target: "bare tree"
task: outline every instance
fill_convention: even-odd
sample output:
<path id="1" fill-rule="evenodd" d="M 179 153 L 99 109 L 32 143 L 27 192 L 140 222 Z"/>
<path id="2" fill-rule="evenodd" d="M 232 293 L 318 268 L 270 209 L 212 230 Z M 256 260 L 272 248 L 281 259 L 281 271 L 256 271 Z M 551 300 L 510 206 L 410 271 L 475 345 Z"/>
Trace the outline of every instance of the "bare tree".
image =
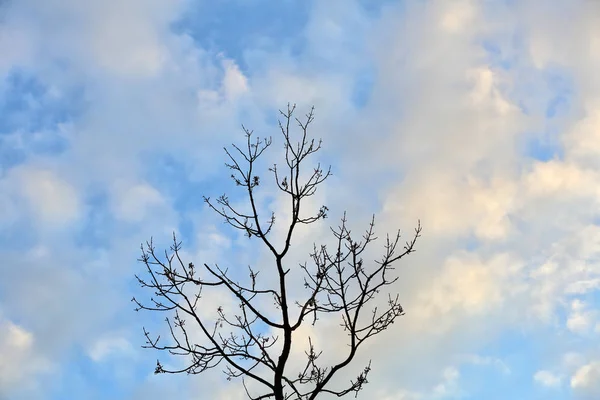
<path id="1" fill-rule="evenodd" d="M 214 200 L 204 197 L 206 204 L 232 227 L 241 230 L 250 238 L 257 238 L 272 256 L 273 264 L 268 272 L 277 278 L 270 288 L 258 286 L 258 272 L 249 267 L 249 280 L 245 285 L 233 279 L 226 269 L 204 263 L 201 277 L 193 263 L 182 261 L 180 244 L 174 234 L 172 247 L 161 256 L 155 249 L 151 240 L 142 246 L 141 262 L 145 264 L 148 276 L 145 280 L 136 275 L 141 286 L 152 289 L 154 296 L 146 306 L 133 297 L 138 310 L 163 311 L 172 314 L 166 319 L 171 339 L 166 345 L 143 328 L 148 347 L 187 357 L 185 367 L 177 370 L 168 369 L 157 360 L 156 373 L 182 373 L 197 374 L 222 364 L 228 379 L 241 377 L 249 399 L 314 399 L 325 393 L 341 397 L 354 392 L 356 396 L 366 382 L 371 366 L 370 362 L 355 379 L 341 389 L 329 388 L 333 377 L 353 360 L 359 347 L 368 339 L 388 328 L 403 311 L 397 296 L 389 295 L 384 307 L 373 306 L 377 294 L 399 278 L 390 276 L 394 262 L 414 251 L 414 245 L 422 230 L 419 223 L 412 239 L 400 246 L 400 231 L 393 237 L 387 236 L 381 257 L 369 263 L 363 261 L 363 252 L 375 239 L 373 217 L 366 231 L 358 241 L 353 238 L 348 227 L 345 213 L 337 229 L 331 228 L 335 242 L 333 249 L 323 245 L 313 247 L 310 266 L 306 263 L 299 265 L 305 276 L 303 284 L 307 294 L 303 301 L 293 301 L 290 296 L 289 268 L 285 269 L 284 260 L 289 253 L 295 229 L 301 224 L 312 224 L 327 217 L 328 207 L 322 206 L 312 214 L 303 214 L 301 206 L 331 174 L 330 168 L 324 171 L 319 164 L 306 174 L 301 169 L 308 157 L 321 149 L 321 142 L 309 138 L 308 129 L 314 118 L 314 107 L 302 121 L 294 117 L 295 106 L 288 106 L 279 125 L 284 142 L 285 164 L 281 170 L 276 164 L 269 168 L 278 189 L 290 197 L 291 217 L 279 250 L 270 234 L 276 221 L 274 212 L 265 220 L 259 215 L 256 192 L 261 181 L 256 171 L 258 158 L 273 144 L 271 138 L 254 138 L 253 133 L 243 127 L 247 141 L 243 147 L 235 145 L 225 150 L 232 180 L 247 193 L 248 211 L 243 211 L 234 206 L 225 194 Z M 320 314 L 336 313 L 347 336 L 348 353 L 334 365 L 321 365 L 317 351 L 309 337 L 304 368 L 292 376 L 286 370 L 292 346 L 292 333 L 305 323 L 316 323 Z M 211 286 L 223 288 L 239 302 L 239 311 L 231 316 L 219 305 L 216 321 L 203 319 L 198 311 L 214 305 L 202 303 L 202 288 Z M 196 343 L 191 336 L 189 322 L 207 339 L 202 344 Z M 290 126 L 294 121 L 299 125 L 300 139 L 295 143 L 291 137 Z M 257 394 L 251 394 L 245 380 L 254 380 L 261 391 Z M 275 308 L 265 309 L 264 297 L 275 299 Z"/>

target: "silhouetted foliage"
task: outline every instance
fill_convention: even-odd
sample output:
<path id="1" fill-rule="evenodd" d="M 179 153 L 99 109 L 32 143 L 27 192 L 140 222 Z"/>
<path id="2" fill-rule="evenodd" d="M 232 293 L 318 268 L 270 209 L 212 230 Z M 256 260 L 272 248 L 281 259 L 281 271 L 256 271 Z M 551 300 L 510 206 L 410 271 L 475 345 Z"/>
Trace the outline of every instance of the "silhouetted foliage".
<path id="1" fill-rule="evenodd" d="M 287 280 L 290 270 L 284 268 L 284 259 L 288 254 L 295 229 L 301 224 L 312 224 L 327 217 L 328 208 L 322 205 L 313 215 L 301 214 L 301 206 L 331 174 L 331 169 L 323 170 L 319 164 L 307 175 L 301 174 L 301 168 L 309 156 L 321 149 L 321 142 L 309 138 L 307 131 L 314 118 L 313 108 L 303 121 L 294 117 L 295 106 L 288 106 L 287 112 L 279 111 L 284 118 L 279 123 L 284 142 L 285 164 L 282 169 L 275 164 L 269 169 L 279 190 L 289 196 L 291 211 L 282 247 L 279 251 L 270 235 L 275 222 L 275 213 L 265 220 L 260 218 L 255 193 L 261 181 L 255 170 L 257 160 L 272 144 L 271 138 L 254 138 L 253 133 L 245 128 L 246 144 L 241 147 L 234 144 L 231 149 L 225 149 L 232 180 L 247 192 L 248 212 L 236 208 L 225 194 L 216 199 L 204 198 L 205 203 L 232 227 L 241 230 L 250 238 L 257 238 L 272 256 L 273 264 L 263 268 L 276 275 L 276 285 L 264 288 L 258 286 L 258 272 L 249 267 L 249 283 L 244 285 L 229 277 L 227 269 L 203 263 L 201 277 L 194 263 L 182 261 L 180 244 L 174 234 L 172 247 L 161 256 L 156 251 L 151 240 L 142 246 L 141 260 L 145 265 L 149 276 L 145 280 L 136 275 L 141 286 L 152 289 L 154 295 L 146 305 L 133 298 L 138 310 L 165 311 L 172 315 L 166 319 L 172 341 L 164 344 L 144 329 L 148 347 L 188 357 L 184 368 L 172 371 L 157 361 L 156 373 L 200 373 L 224 363 L 224 372 L 229 379 L 240 377 L 249 399 L 314 399 L 320 394 L 327 393 L 341 397 L 353 392 L 357 395 L 367 380 L 371 367 L 371 362 L 343 389 L 331 389 L 329 384 L 335 374 L 350 363 L 363 343 L 387 328 L 404 312 L 397 296 L 389 296 L 385 308 L 368 305 L 382 289 L 393 284 L 399 278 L 390 276 L 393 263 L 414 251 L 414 245 L 422 230 L 419 223 L 412 239 L 400 247 L 400 231 L 392 238 L 387 236 L 382 257 L 370 263 L 363 261 L 362 254 L 375 239 L 374 218 L 358 242 L 350 234 L 345 213 L 339 226 L 331 231 L 336 241 L 333 250 L 324 245 L 315 245 L 310 256 L 312 263 L 299 265 L 305 274 L 304 283 Z M 336 364 L 323 366 L 318 362 L 321 352 L 317 352 L 310 337 L 304 369 L 293 377 L 285 373 L 292 345 L 292 333 L 306 323 L 316 324 L 319 314 L 338 313 L 349 344 L 347 355 Z M 239 301 L 239 312 L 232 316 L 218 305 L 216 321 L 203 319 L 198 310 L 217 306 L 202 302 L 202 289 L 207 286 L 221 287 Z M 288 285 L 302 284 L 307 292 L 304 302 L 295 301 L 297 311 L 293 311 Z M 266 296 L 274 299 L 277 318 L 270 317 L 274 310 L 264 310 L 257 302 Z M 260 383 L 264 390 L 261 394 L 252 395 L 246 385 L 246 378 Z M 204 336 L 206 341 L 200 345 L 192 340 L 189 327 L 192 323 Z M 300 141 L 293 143 L 289 126 L 295 121 L 300 129 Z M 280 334 L 265 335 L 266 330 Z M 223 335 L 224 325 L 229 335 Z"/>

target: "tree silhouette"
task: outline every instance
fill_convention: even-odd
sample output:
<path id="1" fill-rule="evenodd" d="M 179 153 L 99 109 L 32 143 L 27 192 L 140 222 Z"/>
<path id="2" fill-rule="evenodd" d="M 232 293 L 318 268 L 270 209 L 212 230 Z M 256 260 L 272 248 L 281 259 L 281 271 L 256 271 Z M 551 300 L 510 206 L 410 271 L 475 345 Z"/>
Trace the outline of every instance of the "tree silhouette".
<path id="1" fill-rule="evenodd" d="M 247 141 L 243 147 L 232 145 L 232 149 L 225 148 L 232 180 L 247 193 L 248 211 L 240 211 L 225 194 L 214 200 L 204 197 L 206 204 L 232 227 L 241 230 L 250 238 L 255 238 L 271 254 L 273 263 L 267 273 L 274 274 L 276 283 L 268 287 L 259 287 L 258 272 L 249 267 L 249 281 L 245 285 L 231 278 L 227 269 L 203 263 L 201 276 L 193 263 L 182 261 L 181 244 L 174 235 L 170 251 L 165 251 L 163 256 L 157 253 L 151 240 L 142 246 L 141 262 L 145 264 L 148 279 L 136 277 L 142 287 L 150 288 L 155 294 L 146 305 L 133 298 L 138 310 L 163 311 L 171 314 L 166 320 L 172 341 L 166 345 L 144 329 L 147 347 L 187 357 L 184 369 L 169 369 L 158 361 L 154 373 L 182 373 L 197 374 L 222 364 L 228 379 L 240 377 L 249 399 L 314 399 L 325 393 L 341 397 L 354 392 L 356 396 L 366 382 L 371 368 L 371 362 L 342 389 L 329 388 L 333 377 L 353 360 L 359 347 L 368 339 L 388 328 L 404 312 L 397 295 L 389 295 L 384 307 L 371 305 L 377 294 L 399 278 L 390 276 L 394 263 L 414 251 L 414 245 L 422 230 L 419 223 L 412 239 L 400 246 L 400 231 L 392 238 L 387 236 L 381 257 L 370 263 L 363 261 L 363 251 L 375 240 L 374 217 L 358 242 L 350 235 L 345 212 L 337 229 L 331 228 L 335 243 L 332 250 L 325 245 L 313 246 L 310 266 L 306 263 L 299 265 L 305 275 L 303 283 L 288 280 L 289 269 L 284 268 L 284 260 L 290 249 L 295 230 L 300 224 L 309 225 L 327 217 L 328 207 L 322 206 L 312 214 L 305 215 L 300 207 L 331 174 L 331 169 L 323 170 L 319 163 L 307 175 L 301 169 L 308 157 L 321 149 L 321 141 L 309 138 L 308 129 L 314 118 L 314 107 L 302 121 L 294 117 L 295 106 L 288 106 L 279 125 L 284 143 L 285 165 L 280 169 L 276 164 L 269 168 L 278 189 L 290 198 L 291 218 L 286 226 L 282 248 L 278 250 L 270 234 L 275 223 L 275 212 L 264 221 L 259 214 L 256 193 L 261 181 L 255 170 L 259 158 L 272 144 L 271 138 L 254 138 L 253 133 L 243 127 Z M 306 323 L 316 324 L 319 314 L 338 314 L 347 337 L 348 353 L 334 365 L 321 365 L 319 355 L 309 336 L 304 367 L 292 377 L 286 369 L 292 346 L 292 333 Z M 223 288 L 239 302 L 239 311 L 232 315 L 218 305 L 216 321 L 201 317 L 198 311 L 215 305 L 202 302 L 202 288 L 211 286 Z M 289 293 L 293 284 L 303 285 L 307 294 L 303 301 L 292 301 Z M 295 121 L 300 129 L 300 140 L 292 141 L 290 126 Z M 251 394 L 245 380 L 254 380 L 261 389 L 259 394 Z M 191 329 L 199 330 L 206 340 L 200 344 L 193 340 Z M 265 309 L 264 297 L 273 298 L 276 308 Z"/>

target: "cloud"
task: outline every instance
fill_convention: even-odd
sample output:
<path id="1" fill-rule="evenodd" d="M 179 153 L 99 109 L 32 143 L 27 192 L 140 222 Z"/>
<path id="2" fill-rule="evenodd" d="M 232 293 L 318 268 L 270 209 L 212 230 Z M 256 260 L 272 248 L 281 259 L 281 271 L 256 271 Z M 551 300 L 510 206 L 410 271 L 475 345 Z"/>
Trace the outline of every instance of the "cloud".
<path id="1" fill-rule="evenodd" d="M 419 391 L 397 390 L 391 393 L 380 390 L 377 397 L 386 400 L 408 400 L 431 399 L 446 399 L 461 398 L 462 394 L 458 386 L 460 378 L 460 372 L 455 366 L 450 366 L 443 369 L 439 382 L 427 390 Z"/>
<path id="2" fill-rule="evenodd" d="M 558 376 L 553 373 L 549 371 L 544 370 L 540 370 L 535 373 L 533 379 L 538 383 L 544 386 L 549 387 L 556 387 L 560 386 L 562 381 L 562 377 Z"/>
<path id="3" fill-rule="evenodd" d="M 466 355 L 462 357 L 465 362 L 475 365 L 480 366 L 490 366 L 496 368 L 504 374 L 510 374 L 511 371 L 506 362 L 498 358 L 487 356 L 482 356 L 474 354 Z"/>
<path id="4" fill-rule="evenodd" d="M 568 317 L 567 322 L 567 328 L 573 332 L 581 334 L 587 333 L 591 328 L 594 322 L 594 312 L 588 311 L 585 303 L 578 299 L 574 299 L 571 305 L 571 313 Z"/>
<path id="5" fill-rule="evenodd" d="M 422 287 L 418 296 L 417 304 L 412 307 L 415 320 L 423 320 L 424 329 L 443 330 L 447 327 L 439 322 L 456 313 L 464 313 L 468 315 L 482 315 L 502 306 L 505 297 L 510 296 L 510 286 L 515 290 L 519 290 L 518 286 L 510 284 L 512 276 L 519 273 L 520 262 L 512 259 L 507 255 L 498 255 L 488 262 L 483 262 L 478 259 L 477 255 L 465 253 L 448 259 L 439 276 L 430 287 Z"/>
<path id="6" fill-rule="evenodd" d="M 579 368 L 571 378 L 571 386 L 576 392 L 581 394 L 590 398 L 600 395 L 600 362 L 592 362 Z"/>
<path id="7" fill-rule="evenodd" d="M 453 395 L 456 391 L 456 385 L 460 375 L 459 371 L 453 367 L 448 367 L 444 369 L 442 374 L 443 382 L 435 386 L 433 390 L 434 396 L 437 397 L 446 398 Z"/>
<path id="8" fill-rule="evenodd" d="M 106 336 L 95 341 L 89 349 L 88 354 L 91 359 L 96 362 L 101 362 L 112 356 L 122 357 L 128 354 L 134 354 L 134 350 L 132 345 L 126 338 L 117 336 Z"/>
<path id="9" fill-rule="evenodd" d="M 132 222 L 141 222 L 147 219 L 148 213 L 154 210 L 160 212 L 166 208 L 166 202 L 162 195 L 156 189 L 149 185 L 144 183 L 135 184 L 131 185 L 124 182 L 120 184 L 115 184 L 114 191 L 114 215 L 121 220 Z"/>
<path id="10" fill-rule="evenodd" d="M 217 195 L 232 188 L 222 181 L 222 146 L 241 138 L 241 123 L 260 134 L 278 136 L 273 112 L 290 101 L 298 103 L 300 115 L 315 103 L 317 115 L 313 133 L 325 139 L 320 161 L 333 164 L 334 174 L 325 190 L 307 204 L 308 209 L 328 203 L 334 219 L 347 207 L 351 223 L 358 228 L 376 211 L 379 237 L 400 227 L 408 235 L 419 217 L 425 229 L 416 253 L 399 263 L 397 287 L 407 314 L 358 356 L 357 367 L 374 358 L 373 382 L 361 395 L 393 399 L 438 398 L 461 396 L 488 397 L 493 385 L 476 386 L 473 382 L 501 382 L 515 399 L 533 390 L 513 377 L 534 374 L 531 385 L 559 386 L 563 376 L 570 376 L 573 393 L 594 394 L 598 302 L 596 296 L 600 283 L 598 208 L 598 136 L 600 96 L 597 6 L 590 2 L 555 0 L 541 5 L 537 2 L 430 1 L 409 3 L 337 1 L 300 5 L 292 22 L 281 12 L 270 20 L 301 29 L 286 30 L 249 32 L 241 21 L 226 32 L 218 23 L 230 16 L 211 15 L 210 35 L 242 38 L 251 34 L 253 39 L 212 45 L 198 36 L 192 11 L 210 6 L 190 1 L 110 1 L 97 4 L 69 0 L 25 1 L 7 5 L 0 23 L 0 102 L 10 122 L 0 126 L 0 171 L 1 305 L 7 316 L 0 325 L 1 360 L 39 359 L 31 367 L 4 375 L 3 388 L 16 397 L 18 381 L 43 382 L 44 360 L 70 378 L 81 351 L 89 359 L 145 370 L 129 379 L 136 396 L 193 396 L 192 386 L 213 381 L 147 378 L 157 353 L 139 352 L 133 334 L 146 322 L 156 332 L 163 316 L 132 318 L 129 299 L 139 292 L 132 280 L 139 243 L 151 237 L 167 245 L 172 229 L 185 238 L 185 256 L 197 264 L 218 261 L 242 276 L 248 264 L 268 268 L 270 260 L 253 246 L 257 243 L 227 231 L 203 209 L 202 195 Z M 338 321 L 323 319 L 322 325 L 298 331 L 300 340 L 310 334 L 334 361 L 347 347 L 335 332 Z M 289 265 L 303 261 L 314 240 L 329 237 L 326 223 L 295 236 Z M 227 6 L 252 21 L 256 12 L 264 18 L 264 2 L 232 3 Z M 288 204 L 265 188 L 263 200 L 284 219 Z M 238 389 L 214 385 L 214 398 L 238 396 Z M 235 305 L 228 297 L 210 294 L 206 303 Z M 542 358 L 528 343 L 528 337 L 549 349 Z M 294 347 L 296 365 L 303 356 L 306 339 Z M 523 365 L 510 356 L 516 352 L 529 361 Z M 127 362 L 117 355 L 132 352 Z M 17 104 L 15 91 L 27 102 Z M 85 377 L 88 388 L 99 384 Z M 214 318 L 214 306 L 204 312 Z"/>
<path id="11" fill-rule="evenodd" d="M 24 169 L 15 171 L 15 178 L 19 183 L 19 189 L 24 199 L 29 205 L 41 224 L 55 226 L 67 225 L 76 222 L 82 215 L 83 211 L 79 193 L 73 186 L 49 170 L 31 169 Z"/>
<path id="12" fill-rule="evenodd" d="M 9 27 L 14 27 L 10 22 L 19 21 L 23 29 L 17 30 L 17 35 L 26 37 L 30 43 L 35 57 L 64 57 L 65 53 L 70 53 L 69 61 L 79 67 L 89 68 L 93 71 L 126 76 L 149 77 L 160 72 L 166 57 L 163 40 L 167 31 L 168 25 L 177 15 L 183 2 L 166 2 L 162 0 L 154 0 L 150 2 L 129 1 L 124 3 L 118 2 L 110 2 L 101 7 L 93 4 L 83 4 L 68 0 L 43 2 L 29 0 L 17 6 L 8 5 Z M 49 42 L 57 43 L 52 46 L 43 46 Z"/>
<path id="13" fill-rule="evenodd" d="M 11 390 L 19 386 L 30 387 L 36 387 L 36 382 L 37 374 L 51 371 L 54 367 L 50 361 L 39 355 L 35 345 L 35 339 L 32 333 L 6 319 L 0 319 L 0 395 L 6 394 L 11 392 Z"/>

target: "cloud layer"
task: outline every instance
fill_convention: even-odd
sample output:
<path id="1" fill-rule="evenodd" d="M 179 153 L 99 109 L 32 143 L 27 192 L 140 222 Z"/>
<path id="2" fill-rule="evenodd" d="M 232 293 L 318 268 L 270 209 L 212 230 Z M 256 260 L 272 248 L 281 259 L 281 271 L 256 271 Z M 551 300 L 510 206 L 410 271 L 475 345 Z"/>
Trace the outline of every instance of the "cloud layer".
<path id="1" fill-rule="evenodd" d="M 68 0 L 23 0 L 0 4 L 0 357 L 0 399 L 238 398 L 244 393 L 237 383 L 206 386 L 221 375 L 170 377 L 151 375 L 158 354 L 142 350 L 141 324 L 160 330 L 162 315 L 134 314 L 130 300 L 138 291 L 132 275 L 140 272 L 138 244 L 154 235 L 158 247 L 167 245 L 173 230 L 182 237 L 189 261 L 226 264 L 242 275 L 248 264 L 265 265 L 266 256 L 253 243 L 231 232 L 203 206 L 202 196 L 230 192 L 235 201 L 241 200 L 227 180 L 221 146 L 242 140 L 241 123 L 262 136 L 277 135 L 276 110 L 294 101 L 302 112 L 317 106 L 312 134 L 325 140 L 317 161 L 332 165 L 334 174 L 312 205 L 328 204 L 332 224 L 347 209 L 353 229 L 362 229 L 375 212 L 379 237 L 400 227 L 408 235 L 420 218 L 425 229 L 416 253 L 400 264 L 398 286 L 406 315 L 359 354 L 356 372 L 372 357 L 374 370 L 361 397 L 393 400 L 470 398 L 600 398 L 600 225 L 600 75 L 600 5 L 586 0 L 518 1 L 340 1 L 268 4 L 263 0 L 222 2 L 147 0 L 84 2 Z M 335 359 L 344 349 L 334 320 L 300 332 L 294 352 L 300 358 L 309 334 Z M 292 261 L 305 259 L 314 239 L 327 240 L 328 228 L 325 223 L 296 236 Z M 281 212 L 284 220 L 286 203 L 264 191 L 265 205 Z"/>

